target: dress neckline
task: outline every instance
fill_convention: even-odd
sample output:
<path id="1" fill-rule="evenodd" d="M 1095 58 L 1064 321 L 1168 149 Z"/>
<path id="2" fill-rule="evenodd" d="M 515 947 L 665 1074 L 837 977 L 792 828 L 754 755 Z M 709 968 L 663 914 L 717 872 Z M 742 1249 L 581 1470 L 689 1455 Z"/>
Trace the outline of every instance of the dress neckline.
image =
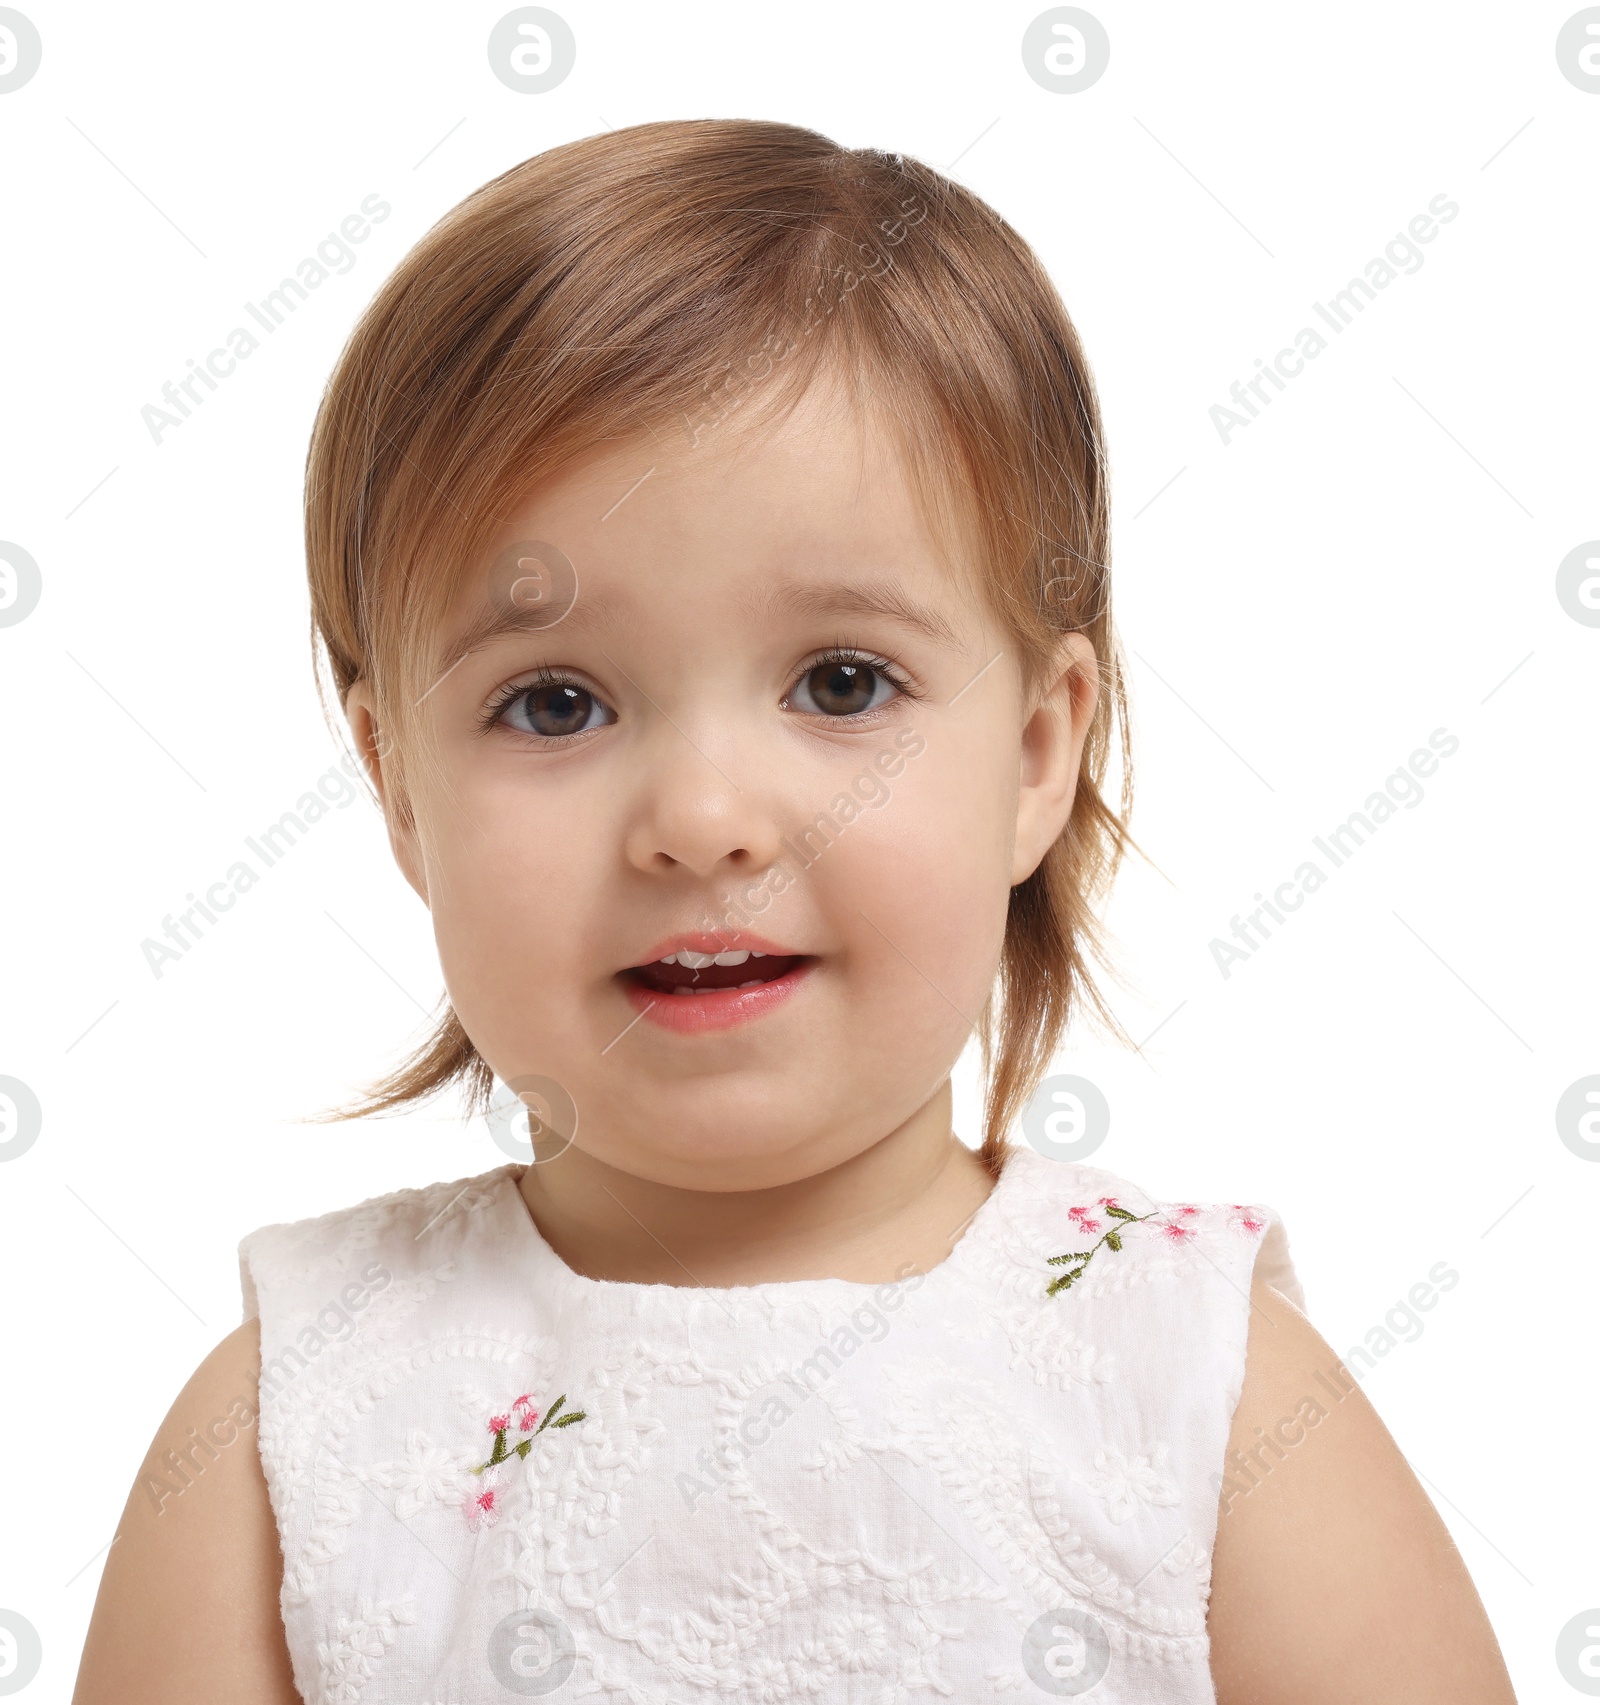
<path id="1" fill-rule="evenodd" d="M 538 1227 L 519 1186 L 528 1166 L 516 1162 L 500 1170 L 504 1189 L 510 1195 L 508 1207 L 521 1226 L 521 1235 L 538 1283 L 578 1300 L 614 1303 L 625 1308 L 656 1307 L 680 1297 L 686 1305 L 698 1299 L 709 1300 L 727 1311 L 744 1304 L 762 1308 L 787 1302 L 817 1303 L 861 1301 L 885 1286 L 934 1284 L 943 1287 L 960 1276 L 995 1238 L 1012 1197 L 1024 1190 L 1025 1153 L 1009 1146 L 998 1179 L 968 1221 L 947 1255 L 924 1273 L 897 1280 L 862 1281 L 835 1277 L 813 1277 L 728 1286 L 611 1280 L 579 1274 L 554 1251 Z"/>

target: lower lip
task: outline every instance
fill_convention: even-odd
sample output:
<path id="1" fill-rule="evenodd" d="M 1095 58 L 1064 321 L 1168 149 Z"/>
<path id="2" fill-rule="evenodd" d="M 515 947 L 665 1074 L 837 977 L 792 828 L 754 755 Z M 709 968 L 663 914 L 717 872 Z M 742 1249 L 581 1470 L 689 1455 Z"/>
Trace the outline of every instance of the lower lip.
<path id="1" fill-rule="evenodd" d="M 751 988 L 734 988 L 701 995 L 665 995 L 624 978 L 624 990 L 631 1005 L 646 1021 L 680 1034 L 697 1034 L 724 1030 L 765 1016 L 786 1001 L 806 978 L 815 961 L 806 959 L 780 977 Z"/>

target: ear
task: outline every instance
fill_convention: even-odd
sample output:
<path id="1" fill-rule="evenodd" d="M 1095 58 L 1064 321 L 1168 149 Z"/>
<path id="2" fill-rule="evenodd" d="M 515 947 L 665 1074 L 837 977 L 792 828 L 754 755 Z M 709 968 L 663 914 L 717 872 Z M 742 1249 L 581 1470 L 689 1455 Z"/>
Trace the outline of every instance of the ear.
<path id="1" fill-rule="evenodd" d="M 1098 700 L 1098 664 L 1091 641 L 1081 633 L 1064 634 L 1055 663 L 1036 706 L 1022 730 L 1020 787 L 1011 883 L 1014 887 L 1031 876 L 1066 826 L 1074 802 L 1083 748 Z"/>
<path id="2" fill-rule="evenodd" d="M 414 815 L 401 805 L 392 777 L 392 766 L 386 770 L 389 742 L 378 726 L 375 712 L 375 698 L 369 682 L 363 678 L 352 685 L 346 694 L 345 711 L 356 748 L 383 808 L 391 851 L 404 877 L 427 905 L 428 897 L 424 861 L 421 856 Z"/>

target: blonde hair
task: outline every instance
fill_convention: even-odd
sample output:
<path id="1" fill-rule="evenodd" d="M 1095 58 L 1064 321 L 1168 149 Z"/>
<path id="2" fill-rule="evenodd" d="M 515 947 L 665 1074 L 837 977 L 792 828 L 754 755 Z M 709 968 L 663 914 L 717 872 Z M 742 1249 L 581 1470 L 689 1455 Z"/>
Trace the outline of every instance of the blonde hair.
<path id="1" fill-rule="evenodd" d="M 354 682 L 367 680 L 385 742 L 388 809 L 409 824 L 406 775 L 432 761 L 420 698 L 433 678 L 438 629 L 461 578 L 530 487 L 599 443 L 676 426 L 695 441 L 754 399 L 796 398 L 824 366 L 888 403 L 926 510 L 975 541 L 991 605 L 1015 643 L 1028 693 L 1045 685 L 1065 632 L 1087 635 L 1101 664 L 1101 685 L 1069 821 L 1035 873 L 1012 890 L 997 983 L 977 1025 L 987 1082 L 982 1155 L 997 1170 L 1007 1130 L 1037 1084 L 1073 1012 L 1083 1003 L 1121 1034 L 1087 967 L 1106 946 L 1094 908 L 1127 848 L 1132 779 L 1127 714 L 1109 600 L 1107 479 L 1098 404 L 1076 332 L 1047 274 L 1023 240 L 982 199 L 923 164 L 899 154 L 844 148 L 811 129 L 758 120 L 653 122 L 562 145 L 519 164 L 464 199 L 414 246 L 362 315 L 326 386 L 308 450 L 305 520 L 314 652 L 319 641 L 342 709 Z M 336 1120 L 400 1108 L 462 1080 L 473 1108 L 486 1109 L 495 1077 L 448 1006 L 431 1039 Z M 1119 730 L 1121 789 L 1114 809 L 1100 791 Z"/>

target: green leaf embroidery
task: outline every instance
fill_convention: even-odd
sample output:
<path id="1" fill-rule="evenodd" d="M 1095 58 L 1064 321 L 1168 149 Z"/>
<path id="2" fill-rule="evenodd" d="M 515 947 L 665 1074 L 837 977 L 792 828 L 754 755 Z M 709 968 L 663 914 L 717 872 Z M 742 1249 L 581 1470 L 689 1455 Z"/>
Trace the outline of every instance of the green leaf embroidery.
<path id="1" fill-rule="evenodd" d="M 1122 1233 L 1108 1229 L 1089 1251 L 1064 1254 L 1047 1258 L 1049 1265 L 1060 1265 L 1071 1262 L 1079 1263 L 1049 1283 L 1045 1295 L 1050 1298 L 1068 1287 L 1082 1275 L 1088 1263 L 1104 1244 L 1114 1251 L 1123 1250 Z M 1112 1203 L 1103 1203 L 1107 1215 L 1127 1224 L 1138 1223 L 1153 1216 L 1159 1209 L 1143 1215 L 1136 1215 Z"/>
<path id="2" fill-rule="evenodd" d="M 493 1449 L 487 1461 L 468 1470 L 476 1475 L 497 1466 L 514 1455 L 526 1460 L 532 1448 L 533 1439 L 547 1428 L 559 1429 L 587 1419 L 585 1411 L 580 1410 L 558 1415 L 567 1401 L 563 1393 L 555 1399 L 532 1435 L 509 1447 L 507 1441 L 510 1425 L 496 1429 Z M 531 1405 L 531 1400 L 518 1399 L 519 1404 L 526 1402 Z"/>

